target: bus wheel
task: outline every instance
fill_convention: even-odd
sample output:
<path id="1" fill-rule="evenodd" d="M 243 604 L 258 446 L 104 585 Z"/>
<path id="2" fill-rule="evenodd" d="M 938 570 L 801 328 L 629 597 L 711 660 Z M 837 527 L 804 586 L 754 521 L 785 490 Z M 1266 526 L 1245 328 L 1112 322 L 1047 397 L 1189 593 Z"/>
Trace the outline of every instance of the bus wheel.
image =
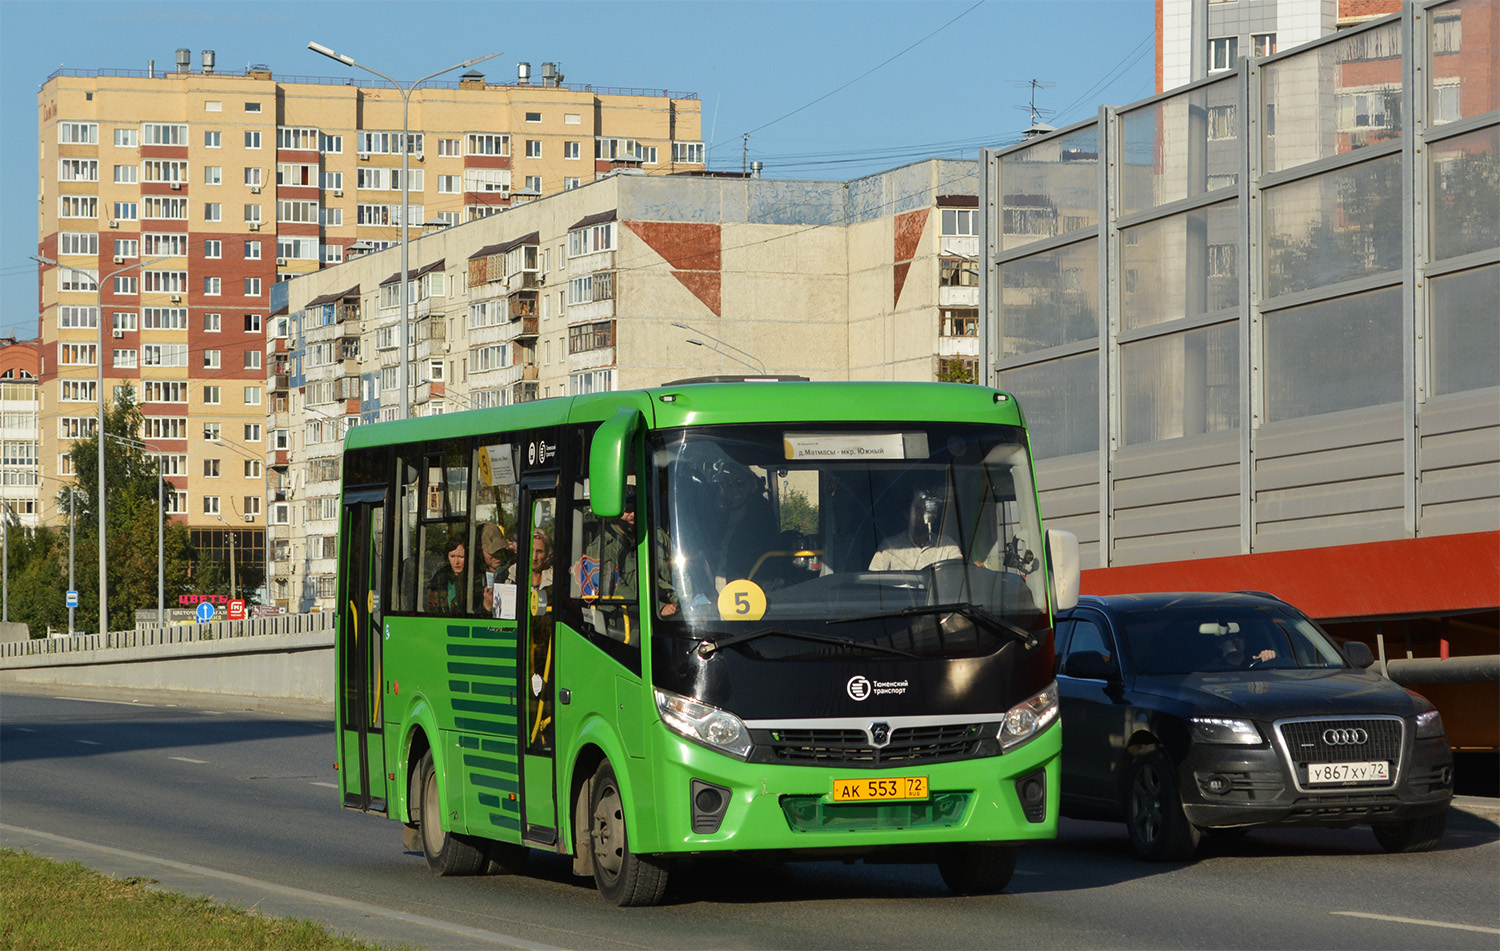
<path id="1" fill-rule="evenodd" d="M 594 876 L 598 890 L 606 900 L 617 906 L 647 906 L 659 903 L 666 890 L 668 872 L 664 865 L 650 858 L 635 854 L 629 848 L 623 797 L 613 768 L 607 760 L 599 766 L 592 781 L 589 842 L 593 855 Z"/>
<path id="2" fill-rule="evenodd" d="M 1016 866 L 1018 850 L 1016 846 L 1006 845 L 969 843 L 945 847 L 938 861 L 938 869 L 944 881 L 952 891 L 960 895 L 989 894 L 1003 891 L 1012 878 Z"/>
<path id="3" fill-rule="evenodd" d="M 488 856 L 469 837 L 445 831 L 441 828 L 442 807 L 438 794 L 433 756 L 429 749 L 418 765 L 419 787 L 421 791 L 419 809 L 421 842 L 427 863 L 432 870 L 441 876 L 472 875 L 482 872 L 488 863 Z"/>

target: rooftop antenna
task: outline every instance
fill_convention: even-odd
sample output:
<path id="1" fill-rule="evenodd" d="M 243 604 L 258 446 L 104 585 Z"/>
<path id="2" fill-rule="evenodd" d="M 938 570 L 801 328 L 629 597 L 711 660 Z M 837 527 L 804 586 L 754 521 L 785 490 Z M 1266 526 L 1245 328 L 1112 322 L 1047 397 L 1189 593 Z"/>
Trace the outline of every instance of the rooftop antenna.
<path id="1" fill-rule="evenodd" d="M 1036 126 L 1040 120 L 1050 118 L 1055 114 L 1056 110 L 1047 108 L 1041 108 L 1036 105 L 1036 90 L 1041 89 L 1049 89 L 1055 87 L 1055 82 L 1033 79 L 1026 81 L 1012 82 L 1014 88 L 1030 88 L 1029 106 L 1016 105 L 1012 107 L 1025 112 L 1029 112 L 1032 126 Z"/>

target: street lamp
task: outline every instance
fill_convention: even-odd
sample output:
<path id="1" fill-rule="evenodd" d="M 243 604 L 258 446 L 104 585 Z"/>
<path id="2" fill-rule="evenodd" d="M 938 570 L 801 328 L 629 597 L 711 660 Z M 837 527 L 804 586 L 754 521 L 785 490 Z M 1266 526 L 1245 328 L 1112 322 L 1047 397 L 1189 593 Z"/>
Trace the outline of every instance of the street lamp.
<path id="1" fill-rule="evenodd" d="M 97 375 L 98 478 L 99 552 L 99 625 L 101 637 L 108 638 L 107 550 L 105 450 L 104 368 L 104 354 L 105 346 L 102 289 L 106 282 L 123 273 L 167 260 L 166 256 L 139 262 L 119 269 L 99 278 L 87 271 L 39 255 L 32 258 L 44 265 L 59 267 L 96 281 L 95 288 L 98 330 Z"/>
<path id="2" fill-rule="evenodd" d="M 164 589 L 164 522 L 165 518 L 164 499 L 164 476 L 163 452 L 151 448 L 143 442 L 111 434 L 104 434 L 109 438 L 119 443 L 155 456 L 157 460 L 158 515 L 157 522 L 158 557 L 158 577 L 157 622 L 158 628 L 164 627 L 164 606 L 165 600 Z"/>
<path id="3" fill-rule="evenodd" d="M 308 42 L 307 48 L 319 54 L 349 66 L 360 68 L 392 84 L 403 97 L 403 136 L 401 142 L 402 164 L 402 200 L 401 277 L 400 358 L 397 377 L 400 388 L 400 413 L 402 420 L 410 417 L 407 369 L 410 341 L 409 234 L 409 101 L 411 93 L 423 82 L 453 70 L 469 67 L 499 55 L 501 51 L 466 60 L 430 74 L 404 87 L 394 79 L 322 44 Z"/>
<path id="4" fill-rule="evenodd" d="M 708 344 L 701 340 L 690 338 L 686 340 L 689 344 L 705 347 L 744 365 L 752 369 L 757 369 L 762 375 L 768 375 L 768 371 L 764 363 L 758 357 L 734 345 L 681 322 L 673 321 L 671 326 L 697 334 L 723 346 L 743 354 L 753 360 L 753 364 Z"/>

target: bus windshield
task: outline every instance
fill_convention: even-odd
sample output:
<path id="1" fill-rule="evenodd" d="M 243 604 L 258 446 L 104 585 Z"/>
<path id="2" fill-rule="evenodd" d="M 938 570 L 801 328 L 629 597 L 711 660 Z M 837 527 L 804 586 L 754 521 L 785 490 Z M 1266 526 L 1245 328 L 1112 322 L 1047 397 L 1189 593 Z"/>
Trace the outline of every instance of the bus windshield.
<path id="1" fill-rule="evenodd" d="M 1043 548 L 1024 430 L 1013 426 L 961 423 L 850 424 L 708 426 L 659 431 L 652 436 L 652 548 L 661 584 L 653 607 L 658 635 L 694 638 L 769 659 L 901 654 L 923 657 L 958 657 L 989 653 L 1014 640 L 1029 642 L 1048 625 Z"/>

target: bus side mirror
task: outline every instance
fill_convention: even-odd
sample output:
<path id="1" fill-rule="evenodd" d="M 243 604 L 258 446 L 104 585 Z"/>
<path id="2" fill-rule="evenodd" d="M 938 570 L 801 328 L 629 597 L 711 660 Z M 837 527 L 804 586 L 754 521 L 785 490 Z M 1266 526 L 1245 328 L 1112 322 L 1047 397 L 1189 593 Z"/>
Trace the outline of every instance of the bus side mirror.
<path id="1" fill-rule="evenodd" d="M 1074 533 L 1057 529 L 1047 529 L 1046 534 L 1054 611 L 1065 611 L 1077 605 L 1081 583 L 1078 538 Z"/>
<path id="2" fill-rule="evenodd" d="M 617 518 L 624 512 L 627 461 L 632 440 L 642 421 L 641 413 L 633 408 L 623 409 L 600 426 L 593 437 L 589 457 L 590 502 L 593 513 L 602 518 Z"/>

